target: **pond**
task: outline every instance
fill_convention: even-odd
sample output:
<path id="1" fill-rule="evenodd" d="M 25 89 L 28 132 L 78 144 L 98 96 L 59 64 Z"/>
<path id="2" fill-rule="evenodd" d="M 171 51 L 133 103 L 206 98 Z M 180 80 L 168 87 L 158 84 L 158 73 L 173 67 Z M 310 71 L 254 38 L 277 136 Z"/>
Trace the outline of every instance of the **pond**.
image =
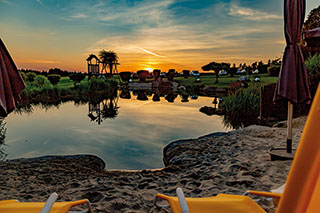
<path id="1" fill-rule="evenodd" d="M 61 103 L 56 106 L 48 107 L 40 104 L 32 105 L 28 112 L 23 111 L 11 113 L 4 121 L 7 130 L 5 144 L 1 148 L 7 155 L 7 159 L 34 157 L 50 155 L 92 154 L 100 157 L 107 163 L 107 169 L 153 169 L 163 167 L 162 152 L 165 145 L 174 140 L 195 138 L 215 132 L 227 131 L 231 130 L 224 127 L 221 116 L 215 115 L 209 116 L 200 112 L 199 109 L 204 106 L 213 106 L 212 102 L 214 98 L 208 97 L 192 97 L 188 99 L 178 96 L 171 100 L 161 97 L 155 102 L 150 96 L 141 101 L 141 96 L 130 92 L 130 99 L 124 98 L 116 98 L 112 100 L 105 100 L 101 104 L 77 103 L 72 101 Z M 105 106 L 110 109 L 110 105 L 113 110 L 110 115 L 101 113 Z"/>

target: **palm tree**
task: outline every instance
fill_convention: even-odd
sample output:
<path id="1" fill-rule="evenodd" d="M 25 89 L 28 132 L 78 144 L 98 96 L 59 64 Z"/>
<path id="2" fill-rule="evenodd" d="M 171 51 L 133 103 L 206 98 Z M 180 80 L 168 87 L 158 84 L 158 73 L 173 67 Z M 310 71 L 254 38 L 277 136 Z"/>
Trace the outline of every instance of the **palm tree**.
<path id="1" fill-rule="evenodd" d="M 106 69 L 108 65 L 109 66 L 110 74 L 112 74 L 113 69 L 113 65 L 115 65 L 115 67 L 118 63 L 118 58 L 117 54 L 113 51 L 112 50 L 110 51 L 101 50 L 99 53 L 99 56 L 102 63 L 103 64 L 102 71 L 102 73 L 104 69 L 107 73 Z"/>

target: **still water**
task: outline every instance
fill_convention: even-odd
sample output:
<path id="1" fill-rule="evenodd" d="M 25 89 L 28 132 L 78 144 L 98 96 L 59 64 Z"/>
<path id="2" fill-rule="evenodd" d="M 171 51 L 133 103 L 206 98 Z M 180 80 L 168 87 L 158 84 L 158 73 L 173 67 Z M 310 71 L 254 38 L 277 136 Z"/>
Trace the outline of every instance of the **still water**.
<path id="1" fill-rule="evenodd" d="M 189 99 L 189 102 L 182 102 L 179 96 L 171 104 L 161 96 L 159 103 L 149 99 L 144 101 L 139 100 L 133 95 L 131 99 L 121 99 L 114 100 L 117 107 L 118 114 L 113 118 L 99 119 L 96 112 L 92 114 L 88 111 L 96 107 L 88 104 L 76 104 L 72 102 L 63 103 L 57 107 L 44 108 L 40 106 L 33 106 L 33 113 L 12 113 L 5 119 L 7 131 L 5 143 L 2 147 L 7 155 L 7 159 L 34 157 L 49 155 L 91 154 L 99 156 L 107 163 L 107 169 L 150 169 L 163 167 L 162 158 L 162 151 L 165 145 L 174 140 L 194 138 L 214 132 L 228 131 L 222 123 L 222 117 L 215 115 L 209 116 L 200 112 L 200 107 L 212 105 L 213 98 L 205 97 L 200 97 L 196 100 Z"/>

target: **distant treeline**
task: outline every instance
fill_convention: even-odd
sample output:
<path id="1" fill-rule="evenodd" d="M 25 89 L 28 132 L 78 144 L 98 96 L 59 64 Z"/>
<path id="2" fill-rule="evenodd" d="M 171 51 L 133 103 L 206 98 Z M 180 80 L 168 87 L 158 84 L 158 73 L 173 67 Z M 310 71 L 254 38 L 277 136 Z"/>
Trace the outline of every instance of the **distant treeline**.
<path id="1" fill-rule="evenodd" d="M 86 75 L 87 73 L 78 72 L 72 71 L 63 70 L 59 68 L 51 68 L 47 71 L 41 70 L 43 71 L 28 69 L 19 69 L 20 72 L 27 73 L 31 72 L 36 74 L 38 75 L 42 75 L 48 77 L 46 76 L 54 74 L 56 75 L 60 75 L 62 77 L 66 77 L 72 75 L 70 74 L 81 73 Z"/>

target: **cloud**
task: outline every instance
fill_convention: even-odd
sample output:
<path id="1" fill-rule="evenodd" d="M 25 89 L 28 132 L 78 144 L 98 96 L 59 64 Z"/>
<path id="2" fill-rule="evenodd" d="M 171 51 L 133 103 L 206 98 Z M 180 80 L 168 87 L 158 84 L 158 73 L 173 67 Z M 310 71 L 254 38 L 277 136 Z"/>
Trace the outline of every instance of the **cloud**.
<path id="1" fill-rule="evenodd" d="M 0 0 L 0 2 L 13 6 L 15 6 L 17 5 L 11 2 L 12 1 L 4 0 Z"/>
<path id="2" fill-rule="evenodd" d="M 155 56 L 164 58 L 166 56 L 159 55 L 150 51 L 140 47 L 137 47 L 147 53 Z"/>
<path id="3" fill-rule="evenodd" d="M 87 15 L 80 13 L 76 13 L 78 14 L 75 14 L 69 17 L 71 20 L 76 19 L 83 19 L 89 17 Z"/>
<path id="4" fill-rule="evenodd" d="M 282 19 L 282 16 L 261 11 L 239 6 L 237 4 L 233 3 L 232 3 L 229 11 L 229 15 L 234 16 L 236 16 L 244 18 L 244 19 L 256 21 L 274 19 Z"/>
<path id="5" fill-rule="evenodd" d="M 41 0 L 37 0 L 35 1 L 41 5 L 41 6 L 46 7 L 46 6 Z"/>
<path id="6" fill-rule="evenodd" d="M 31 63 L 42 64 L 57 64 L 61 62 L 57 61 L 49 60 L 35 59 L 30 59 L 32 60 L 27 61 Z"/>

